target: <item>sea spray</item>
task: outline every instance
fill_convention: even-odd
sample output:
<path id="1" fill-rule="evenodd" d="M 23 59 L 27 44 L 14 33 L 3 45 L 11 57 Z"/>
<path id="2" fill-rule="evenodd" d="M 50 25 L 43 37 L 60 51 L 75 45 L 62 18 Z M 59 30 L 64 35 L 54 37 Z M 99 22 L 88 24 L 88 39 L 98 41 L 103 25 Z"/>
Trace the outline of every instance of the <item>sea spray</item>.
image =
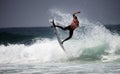
<path id="1" fill-rule="evenodd" d="M 106 61 L 110 59 L 111 59 L 110 61 L 116 60 L 115 58 L 113 59 L 111 58 L 115 57 L 119 58 L 118 53 L 116 56 L 115 52 L 118 50 L 119 46 L 118 48 L 120 41 L 120 36 L 118 34 L 114 34 L 109 31 L 109 30 L 104 27 L 104 25 L 99 22 L 90 22 L 89 20 L 80 18 L 78 17 L 80 21 L 80 27 L 77 29 L 75 31 L 72 39 L 68 41 L 66 41 L 64 45 L 69 53 L 71 53 L 73 57 L 83 57 L 83 55 L 85 56 L 84 59 L 88 59 L 88 58 L 93 60 L 92 55 L 95 59 L 94 60 L 100 59 L 98 60 Z M 58 22 L 63 25 L 65 25 L 63 26 L 69 25 L 72 18 L 72 13 L 71 15 L 66 13 L 66 14 L 56 9 L 52 9 L 51 12 L 53 13 L 51 14 L 55 16 L 56 23 L 57 22 Z M 60 33 L 64 36 L 65 33 L 64 33 L 60 31 Z M 109 58 L 105 58 L 104 60 L 104 56 L 106 56 Z M 61 17 L 62 18 L 57 18 L 57 17 Z M 86 55 L 87 50 L 88 52 Z M 67 19 L 70 18 L 71 18 L 71 19 Z M 108 57 L 111 56 L 113 57 Z M 90 54 L 89 52 L 90 50 Z"/>

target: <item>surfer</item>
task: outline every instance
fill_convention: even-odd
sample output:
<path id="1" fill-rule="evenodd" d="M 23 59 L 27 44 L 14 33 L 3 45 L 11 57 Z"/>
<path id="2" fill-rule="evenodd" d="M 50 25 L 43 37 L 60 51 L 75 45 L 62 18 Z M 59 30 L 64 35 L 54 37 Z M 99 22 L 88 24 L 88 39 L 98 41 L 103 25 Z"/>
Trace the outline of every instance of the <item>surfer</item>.
<path id="1" fill-rule="evenodd" d="M 69 30 L 69 37 L 68 37 L 61 42 L 63 45 L 63 41 L 64 42 L 70 39 L 73 35 L 73 31 L 79 26 L 79 22 L 77 16 L 74 14 L 79 14 L 80 12 L 79 11 L 74 13 L 73 14 L 73 19 L 71 24 L 66 27 L 58 26 L 60 25 L 55 25 L 55 27 L 57 27 L 63 30 Z"/>

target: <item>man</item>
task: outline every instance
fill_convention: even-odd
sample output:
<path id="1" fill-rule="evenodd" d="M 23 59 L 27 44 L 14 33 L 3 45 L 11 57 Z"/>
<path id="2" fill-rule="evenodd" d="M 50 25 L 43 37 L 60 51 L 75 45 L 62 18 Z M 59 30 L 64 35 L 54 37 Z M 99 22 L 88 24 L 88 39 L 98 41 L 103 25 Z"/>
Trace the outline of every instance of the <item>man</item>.
<path id="1" fill-rule="evenodd" d="M 61 30 L 69 30 L 69 37 L 68 37 L 62 41 L 62 45 L 63 43 L 64 42 L 68 40 L 72 37 L 73 33 L 74 30 L 79 26 L 79 22 L 77 16 L 74 14 L 79 14 L 81 12 L 76 12 L 74 13 L 73 14 L 73 20 L 71 24 L 66 27 L 59 26 L 54 24 L 54 20 L 53 23 L 55 28 L 56 27 L 63 29 Z"/>

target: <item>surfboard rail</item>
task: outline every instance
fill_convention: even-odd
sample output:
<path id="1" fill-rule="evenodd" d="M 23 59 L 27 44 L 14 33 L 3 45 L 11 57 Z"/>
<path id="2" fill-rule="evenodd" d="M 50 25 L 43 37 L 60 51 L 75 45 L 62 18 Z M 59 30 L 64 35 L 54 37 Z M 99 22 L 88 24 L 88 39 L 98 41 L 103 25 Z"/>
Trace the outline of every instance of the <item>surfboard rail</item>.
<path id="1" fill-rule="evenodd" d="M 59 44 L 64 51 L 65 51 L 65 49 L 63 45 L 59 35 L 58 32 L 58 31 L 55 26 L 54 20 L 52 20 L 51 24 L 52 22 L 52 27 L 53 29 L 57 39 Z"/>

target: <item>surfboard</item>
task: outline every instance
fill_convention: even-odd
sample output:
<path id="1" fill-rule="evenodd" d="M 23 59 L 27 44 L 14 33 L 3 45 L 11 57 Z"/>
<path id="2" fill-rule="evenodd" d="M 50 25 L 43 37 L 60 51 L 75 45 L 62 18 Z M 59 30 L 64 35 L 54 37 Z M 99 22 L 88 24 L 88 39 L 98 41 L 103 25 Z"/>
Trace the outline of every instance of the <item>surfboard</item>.
<path id="1" fill-rule="evenodd" d="M 52 23 L 52 27 L 57 38 L 59 44 L 64 51 L 65 51 L 64 47 L 61 40 L 59 35 L 58 32 L 57 28 L 55 26 L 54 20 L 50 23 Z"/>

